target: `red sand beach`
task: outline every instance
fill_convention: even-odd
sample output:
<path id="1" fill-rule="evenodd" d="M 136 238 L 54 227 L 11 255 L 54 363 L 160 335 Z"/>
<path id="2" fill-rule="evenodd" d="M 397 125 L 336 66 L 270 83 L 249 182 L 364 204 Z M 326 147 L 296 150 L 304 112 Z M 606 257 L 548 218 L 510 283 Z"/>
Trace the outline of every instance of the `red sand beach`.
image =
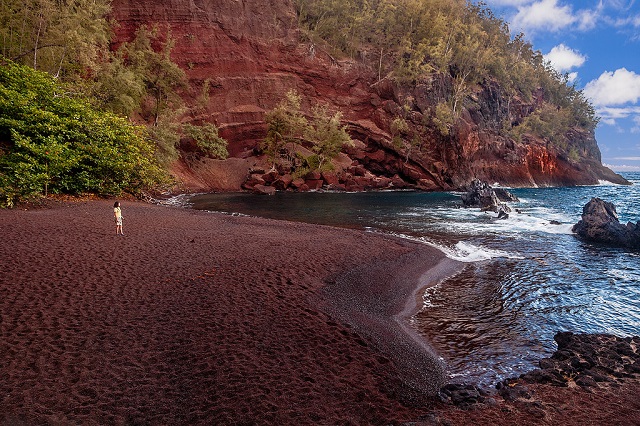
<path id="1" fill-rule="evenodd" d="M 415 408 L 404 406 L 420 393 L 399 379 L 397 363 L 403 360 L 403 351 L 416 351 L 411 338 L 393 320 L 371 325 L 408 348 L 373 349 L 369 337 L 335 321 L 321 310 L 331 302 L 317 294 L 329 276 L 333 281 L 352 270 L 366 272 L 366 266 L 385 264 L 389 275 L 407 263 L 414 275 L 436 265 L 445 258 L 435 250 L 404 241 L 349 230 L 199 212 L 155 206 L 138 202 L 122 203 L 125 236 L 116 236 L 111 201 L 63 204 L 51 209 L 0 211 L 2 279 L 0 287 L 0 366 L 3 378 L 0 384 L 1 418 L 37 423 L 260 424 L 373 424 L 415 418 Z M 407 276 L 401 298 L 381 305 L 385 315 L 402 312 L 407 295 L 416 290 L 418 276 Z M 432 392 L 443 382 L 436 361 L 425 379 L 416 384 Z M 365 302 L 388 283 L 371 281 L 370 291 L 362 295 Z"/>
<path id="2" fill-rule="evenodd" d="M 603 395 L 572 389 L 538 387 L 543 415 L 525 406 L 500 401 L 487 409 L 468 412 L 441 405 L 429 398 L 444 382 L 442 367 L 426 342 L 415 336 L 402 320 L 415 311 L 420 290 L 453 272 L 458 266 L 434 249 L 415 243 L 364 232 L 311 225 L 208 213 L 122 201 L 125 236 L 116 236 L 111 201 L 57 203 L 51 208 L 0 211 L 0 266 L 0 425 L 35 424 L 144 424 L 155 425 L 212 424 L 324 425 L 343 424 L 491 424 L 518 419 L 519 424 L 599 424 L 572 421 L 577 414 L 586 414 L 589 422 L 602 412 L 609 424 L 633 424 L 638 411 L 637 384 L 624 385 Z M 620 418 L 617 407 L 627 409 Z"/>

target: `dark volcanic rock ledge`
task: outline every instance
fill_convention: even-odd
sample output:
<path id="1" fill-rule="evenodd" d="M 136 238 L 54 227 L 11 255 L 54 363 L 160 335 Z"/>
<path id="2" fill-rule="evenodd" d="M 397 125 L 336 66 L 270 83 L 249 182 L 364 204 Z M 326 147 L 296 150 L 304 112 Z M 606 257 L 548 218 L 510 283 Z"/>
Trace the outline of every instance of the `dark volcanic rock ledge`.
<path id="1" fill-rule="evenodd" d="M 627 378 L 640 378 L 640 337 L 636 336 L 623 338 L 606 334 L 576 334 L 569 332 L 560 332 L 554 338 L 558 345 L 558 350 L 549 358 L 545 358 L 540 361 L 540 369 L 525 374 L 520 377 L 527 381 L 535 383 L 548 383 L 560 386 L 567 386 L 571 381 L 582 387 L 597 387 L 619 382 Z"/>
<path id="2" fill-rule="evenodd" d="M 607 334 L 575 334 L 571 332 L 561 332 L 553 336 L 559 347 L 551 357 L 540 359 L 539 368 L 523 374 L 518 378 L 507 378 L 496 385 L 497 393 L 469 384 L 449 384 L 440 389 L 439 399 L 446 404 L 451 404 L 463 409 L 481 408 L 495 405 L 498 397 L 505 401 L 531 403 L 537 385 L 549 385 L 563 387 L 579 387 L 588 391 L 598 389 L 605 390 L 612 386 L 619 387 L 626 381 L 640 380 L 640 337 L 636 336 L 623 338 Z"/>

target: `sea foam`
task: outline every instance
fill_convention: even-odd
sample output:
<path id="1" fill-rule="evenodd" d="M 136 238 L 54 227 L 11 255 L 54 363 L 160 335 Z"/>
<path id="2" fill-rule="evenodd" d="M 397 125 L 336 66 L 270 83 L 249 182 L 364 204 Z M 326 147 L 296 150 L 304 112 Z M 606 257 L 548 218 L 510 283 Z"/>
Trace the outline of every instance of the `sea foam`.
<path id="1" fill-rule="evenodd" d="M 454 247 L 437 246 L 440 250 L 444 252 L 447 257 L 462 262 L 469 263 L 483 261 L 498 258 L 519 259 L 523 259 L 525 258 L 518 253 L 510 253 L 506 251 L 499 250 L 478 246 L 461 241 L 457 243 Z"/>

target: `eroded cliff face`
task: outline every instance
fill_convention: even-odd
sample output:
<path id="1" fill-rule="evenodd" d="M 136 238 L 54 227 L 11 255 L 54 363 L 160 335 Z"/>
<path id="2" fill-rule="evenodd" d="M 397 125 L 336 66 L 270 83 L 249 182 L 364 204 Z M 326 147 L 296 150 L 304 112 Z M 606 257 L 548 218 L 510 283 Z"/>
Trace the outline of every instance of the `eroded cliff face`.
<path id="1" fill-rule="evenodd" d="M 113 0 L 113 17 L 119 24 L 116 30 L 116 43 L 131 40 L 140 25 L 156 25 L 170 30 L 175 43 L 171 58 L 184 69 L 190 81 L 190 88 L 184 98 L 193 104 L 208 79 L 209 83 L 208 103 L 192 115 L 191 120 L 215 123 L 229 143 L 230 158 L 224 161 L 207 159 L 176 164 L 174 171 L 186 190 L 236 190 L 264 185 L 281 189 L 304 190 L 325 187 L 353 190 L 389 188 L 419 188 L 429 190 L 447 190 L 463 188 L 474 178 L 514 186 L 595 184 L 600 179 L 622 183 L 622 178 L 600 165 L 600 154 L 593 134 L 575 134 L 572 142 L 582 159 L 576 162 L 543 141 L 530 139 L 518 142 L 499 136 L 493 127 L 507 113 L 492 90 L 480 89 L 471 102 L 476 107 L 465 110 L 452 136 L 444 136 L 434 127 L 426 127 L 433 105 L 431 81 L 408 89 L 388 80 L 378 81 L 375 71 L 356 61 L 336 59 L 321 47 L 305 40 L 298 26 L 295 10 L 290 0 L 173 0 L 167 1 Z M 328 105 L 330 110 L 341 111 L 355 144 L 335 161 L 336 172 L 294 179 L 284 170 L 269 175 L 266 161 L 257 148 L 266 133 L 265 112 L 277 105 L 289 89 L 296 89 L 303 99 L 303 110 L 309 111 L 314 104 Z M 389 124 L 400 115 L 409 123 L 415 145 L 394 143 Z M 522 105 L 523 115 L 533 106 Z"/>

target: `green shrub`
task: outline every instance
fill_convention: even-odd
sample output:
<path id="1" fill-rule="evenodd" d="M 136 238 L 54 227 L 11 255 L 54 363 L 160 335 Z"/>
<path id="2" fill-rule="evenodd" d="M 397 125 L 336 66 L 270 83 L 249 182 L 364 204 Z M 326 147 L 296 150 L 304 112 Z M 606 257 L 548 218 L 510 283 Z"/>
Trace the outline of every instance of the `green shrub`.
<path id="1" fill-rule="evenodd" d="M 153 146 L 144 136 L 143 129 L 133 125 L 124 118 L 95 110 L 86 99 L 67 96 L 63 87 L 46 74 L 6 60 L 0 68 L 0 146 L 5 147 L 0 153 L 0 204 L 10 205 L 19 200 L 41 194 L 56 193 L 77 194 L 89 192 L 104 195 L 118 194 L 124 191 L 135 193 L 162 180 L 165 176 L 153 158 Z"/>
<path id="2" fill-rule="evenodd" d="M 179 125 L 170 120 L 160 120 L 156 126 L 149 126 L 147 129 L 147 133 L 149 137 L 153 142 L 155 146 L 155 157 L 160 164 L 164 167 L 167 168 L 174 162 L 178 160 L 180 154 L 177 148 L 180 141 Z"/>
<path id="3" fill-rule="evenodd" d="M 455 122 L 455 115 L 450 106 L 446 102 L 442 102 L 437 105 L 436 104 L 435 113 L 432 119 L 436 127 L 443 136 L 447 136 L 450 135 L 453 126 Z"/>
<path id="4" fill-rule="evenodd" d="M 338 112 L 333 115 L 329 114 L 326 108 L 315 108 L 313 117 L 305 132 L 305 140 L 311 143 L 311 148 L 317 157 L 310 161 L 306 159 L 312 170 L 318 170 L 322 171 L 329 170 L 331 167 L 330 161 L 339 155 L 345 145 L 354 145 L 347 131 L 345 126 L 341 125 L 342 114 Z"/>
<path id="5" fill-rule="evenodd" d="M 301 99 L 298 93 L 294 90 L 289 90 L 282 101 L 272 110 L 266 113 L 265 120 L 268 126 L 267 135 L 262 144 L 262 147 L 274 166 L 283 154 L 283 151 L 287 151 L 286 145 L 291 143 L 295 144 L 300 142 L 303 134 L 308 125 L 307 121 L 300 111 L 301 103 Z"/>
<path id="6" fill-rule="evenodd" d="M 194 139 L 199 149 L 205 154 L 213 158 L 226 159 L 228 156 L 228 152 L 227 148 L 228 142 L 223 138 L 219 136 L 219 129 L 214 124 L 208 123 L 200 126 L 185 124 L 183 127 L 184 132 L 190 137 Z"/>

